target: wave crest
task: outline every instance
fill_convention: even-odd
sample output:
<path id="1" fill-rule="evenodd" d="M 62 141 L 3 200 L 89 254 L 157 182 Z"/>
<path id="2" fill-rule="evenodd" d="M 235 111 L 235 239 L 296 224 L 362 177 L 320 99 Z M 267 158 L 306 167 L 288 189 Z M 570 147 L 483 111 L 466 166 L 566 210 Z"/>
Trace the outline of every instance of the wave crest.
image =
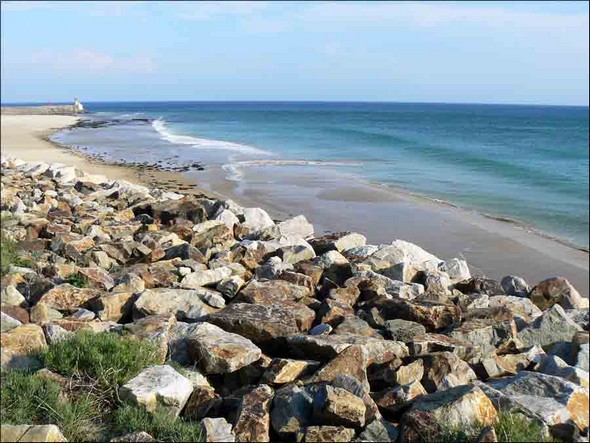
<path id="1" fill-rule="evenodd" d="M 163 139 L 176 144 L 190 145 L 193 147 L 203 149 L 221 149 L 229 151 L 251 154 L 262 155 L 272 155 L 272 154 L 261 149 L 250 146 L 224 141 L 192 137 L 193 136 L 179 135 L 173 134 L 166 129 L 165 120 L 160 118 L 152 121 L 152 127 L 161 135 Z"/>

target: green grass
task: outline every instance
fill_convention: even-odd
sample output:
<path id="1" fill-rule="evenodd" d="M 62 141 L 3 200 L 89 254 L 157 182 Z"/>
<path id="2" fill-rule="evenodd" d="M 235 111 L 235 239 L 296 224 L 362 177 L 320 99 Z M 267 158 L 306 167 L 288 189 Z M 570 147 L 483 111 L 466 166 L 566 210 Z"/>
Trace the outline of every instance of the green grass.
<path id="1" fill-rule="evenodd" d="M 63 388 L 58 382 L 31 373 L 17 370 L 1 370 L 0 422 L 4 424 L 56 424 L 69 441 L 107 441 L 114 437 L 129 433 L 145 431 L 161 441 L 200 441 L 200 426 L 196 423 L 172 417 L 164 412 L 148 414 L 143 408 L 122 403 L 118 399 L 117 392 L 119 387 L 147 367 L 158 364 L 158 345 L 149 341 L 132 341 L 114 334 L 81 332 L 63 341 L 53 344 L 38 356 L 48 369 L 63 376 L 68 381 Z"/>
<path id="2" fill-rule="evenodd" d="M 95 381 L 101 390 L 109 390 L 116 394 L 117 386 L 123 384 L 136 375 L 145 368 L 158 363 L 158 345 L 150 341 L 134 341 L 123 338 L 111 333 L 97 333 L 81 332 L 65 340 L 54 344 L 40 354 L 41 360 L 47 368 L 64 376 Z"/>
<path id="3" fill-rule="evenodd" d="M 516 411 L 501 411 L 498 415 L 498 420 L 494 427 L 499 442 L 552 442 L 556 441 L 553 437 L 544 435 L 542 426 Z M 481 424 L 476 424 L 467 428 L 455 428 L 453 427 L 443 428 L 438 435 L 427 436 L 426 441 L 451 443 L 454 442 L 464 442 L 466 443 L 476 441 L 483 427 Z"/>
<path id="4" fill-rule="evenodd" d="M 543 429 L 540 424 L 536 423 L 517 412 L 510 412 L 500 411 L 498 423 L 494 427 L 499 441 L 506 442 L 528 442 L 532 441 L 541 442 L 551 442 L 556 440 L 551 437 L 546 437 L 543 433 Z"/>
<path id="5" fill-rule="evenodd" d="M 73 274 L 66 279 L 65 282 L 70 284 L 78 288 L 85 288 L 88 286 L 88 282 L 86 278 L 85 277 L 78 274 Z"/>
<path id="6" fill-rule="evenodd" d="M 0 231 L 0 275 L 2 276 L 6 275 L 11 264 L 17 265 L 18 261 L 18 257 L 17 254 L 18 250 L 17 243 L 12 240 L 6 235 L 3 226 Z M 3 217 L 0 221 L 0 225 L 4 225 L 7 219 Z"/>
<path id="7" fill-rule="evenodd" d="M 142 430 L 148 433 L 158 441 L 169 442 L 198 442 L 202 440 L 200 427 L 197 423 L 183 420 L 184 419 L 173 419 L 164 411 L 159 411 L 153 414 L 147 413 L 144 409 L 135 406 L 125 405 L 116 410 L 114 416 L 114 428 L 119 435 L 126 434 Z"/>
<path id="8" fill-rule="evenodd" d="M 39 377 L 31 373 L 17 370 L 12 370 L 2 373 L 0 420 L 3 424 L 56 424 L 69 441 L 101 441 L 104 430 L 100 417 L 100 404 L 90 395 L 81 393 L 77 395 L 68 396 L 62 395 L 60 385 L 55 381 Z"/>

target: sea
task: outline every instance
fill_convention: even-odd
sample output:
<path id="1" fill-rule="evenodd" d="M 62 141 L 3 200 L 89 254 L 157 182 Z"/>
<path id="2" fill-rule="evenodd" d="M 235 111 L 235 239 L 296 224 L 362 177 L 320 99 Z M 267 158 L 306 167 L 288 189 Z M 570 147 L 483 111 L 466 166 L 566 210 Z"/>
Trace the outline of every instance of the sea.
<path id="1" fill-rule="evenodd" d="M 257 175 L 257 171 L 273 169 L 278 174 L 301 174 L 307 177 L 329 177 L 348 183 L 362 182 L 388 187 L 481 213 L 489 217 L 526 226 L 579 248 L 588 249 L 589 240 L 589 107 L 513 105 L 412 103 L 279 102 L 84 102 L 90 124 L 57 133 L 53 137 L 55 141 L 114 162 L 137 162 L 177 168 L 198 164 L 206 170 L 217 167 L 227 180 L 242 183 Z"/>

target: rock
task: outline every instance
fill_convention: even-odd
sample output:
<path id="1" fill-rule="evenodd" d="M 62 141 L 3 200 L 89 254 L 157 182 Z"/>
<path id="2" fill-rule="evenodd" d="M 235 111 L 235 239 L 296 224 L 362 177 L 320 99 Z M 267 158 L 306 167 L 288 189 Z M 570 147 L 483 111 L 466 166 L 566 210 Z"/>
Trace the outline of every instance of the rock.
<path id="1" fill-rule="evenodd" d="M 115 293 L 110 293 L 93 299 L 88 302 L 88 307 L 95 312 L 98 318 L 103 321 L 113 321 L 118 322 L 130 316 L 133 307 L 133 303 L 135 298 L 133 292 L 117 292 Z"/>
<path id="2" fill-rule="evenodd" d="M 176 289 L 162 288 L 145 290 L 134 303 L 133 309 L 135 318 L 140 318 L 151 315 L 175 315 L 178 320 L 196 321 L 205 317 L 206 315 L 218 311 L 202 301 L 202 297 L 209 291 L 203 288 L 199 290 Z"/>
<path id="3" fill-rule="evenodd" d="M 250 280 L 250 282 L 241 290 L 236 299 L 237 302 L 269 304 L 285 301 L 297 301 L 303 298 L 311 295 L 309 289 L 303 286 L 296 285 L 282 280 L 265 280 L 261 281 L 255 280 Z"/>
<path id="4" fill-rule="evenodd" d="M 96 316 L 94 312 L 88 310 L 83 308 L 79 308 L 72 314 L 68 317 L 68 319 L 84 321 L 89 321 L 94 320 Z"/>
<path id="5" fill-rule="evenodd" d="M 88 287 L 95 289 L 103 290 L 107 291 L 114 287 L 114 280 L 107 272 L 100 268 L 96 267 L 97 268 L 79 268 L 78 273 L 82 275 L 84 279 L 88 284 Z"/>
<path id="6" fill-rule="evenodd" d="M 497 281 L 480 277 L 475 277 L 455 284 L 455 289 L 456 289 L 465 294 L 479 293 L 491 296 L 498 295 L 505 295 L 504 289 L 502 287 Z"/>
<path id="7" fill-rule="evenodd" d="M 270 217 L 267 212 L 262 209 L 258 208 L 245 208 L 243 213 L 244 221 L 242 225 L 247 228 L 254 233 L 258 233 L 269 227 L 274 226 L 274 222 Z"/>
<path id="8" fill-rule="evenodd" d="M 22 325 L 22 323 L 18 320 L 8 315 L 3 312 L 1 312 L 1 320 L 0 318 L 1 332 L 3 333 Z"/>
<path id="9" fill-rule="evenodd" d="M 543 281 L 533 288 L 530 292 L 529 297 L 534 304 L 542 310 L 550 309 L 553 305 L 558 304 L 565 309 L 588 309 L 588 299 L 582 298 L 576 289 L 570 284 L 568 280 L 562 277 L 554 277 Z"/>
<path id="10" fill-rule="evenodd" d="M 440 436 L 442 431 L 449 429 L 463 429 L 484 425 L 493 425 L 497 419 L 497 412 L 493 404 L 480 388 L 472 385 L 466 385 L 453 388 L 440 392 L 420 397 L 414 401 L 409 411 L 403 415 L 400 425 L 403 442 L 414 442 L 429 441 L 423 436 Z"/>
<path id="11" fill-rule="evenodd" d="M 344 375 L 348 375 L 353 377 L 360 382 L 365 390 L 369 392 L 370 388 L 367 378 L 366 369 L 368 365 L 368 359 L 366 350 L 356 344 L 345 349 L 330 361 L 321 369 L 305 382 L 310 383 L 316 383 L 323 382 L 332 383 L 338 377 Z"/>
<path id="12" fill-rule="evenodd" d="M 345 318 L 354 316 L 354 309 L 347 303 L 331 299 L 325 299 L 320 306 L 317 314 L 319 321 L 335 326 L 341 323 Z"/>
<path id="13" fill-rule="evenodd" d="M 44 328 L 46 339 L 48 344 L 51 345 L 63 340 L 67 339 L 74 334 L 57 325 L 51 324 L 46 324 Z"/>
<path id="14" fill-rule="evenodd" d="M 62 311 L 74 310 L 83 305 L 90 300 L 101 295 L 101 292 L 97 290 L 88 288 L 78 288 L 67 283 L 64 283 L 51 289 L 43 295 L 39 301 L 43 303 L 48 307 Z"/>
<path id="15" fill-rule="evenodd" d="M 388 337 L 394 340 L 401 341 L 406 343 L 412 340 L 416 336 L 422 335 L 426 333 L 425 327 L 418 323 L 411 321 L 396 319 L 394 320 L 389 320 L 385 322 L 385 327 Z"/>
<path id="16" fill-rule="evenodd" d="M 342 322 L 334 329 L 334 334 L 339 335 L 346 334 L 350 334 L 369 337 L 375 337 L 378 335 L 376 331 L 370 327 L 368 323 L 358 317 L 354 316 L 350 316 L 344 318 Z"/>
<path id="17" fill-rule="evenodd" d="M 516 323 L 510 319 L 510 321 L 498 322 L 493 320 L 475 319 L 463 323 L 460 327 L 455 329 L 450 333 L 450 337 L 468 343 L 479 348 L 480 352 L 485 355 L 489 354 L 495 351 L 498 346 L 509 339 L 516 337 L 517 333 Z"/>
<path id="18" fill-rule="evenodd" d="M 151 435 L 143 431 L 139 431 L 141 432 L 136 432 L 117 437 L 110 440 L 111 443 L 128 442 L 157 442 Z"/>
<path id="19" fill-rule="evenodd" d="M 201 323 L 196 326 L 187 339 L 190 354 L 194 360 L 203 370 L 207 374 L 216 374 L 233 372 L 256 361 L 261 357 L 261 350 L 249 340 L 239 335 L 227 332 L 217 326 L 207 323 Z"/>
<path id="20" fill-rule="evenodd" d="M 493 389 L 489 394 L 498 408 L 502 407 L 505 411 L 508 405 L 512 405 L 529 412 L 534 416 L 541 418 L 547 425 L 553 426 L 565 423 L 574 423 L 581 431 L 588 427 L 589 407 L 588 389 L 584 388 L 562 378 L 533 372 L 523 371 L 514 376 L 488 382 L 488 386 Z"/>
<path id="21" fill-rule="evenodd" d="M 575 333 L 582 329 L 569 318 L 560 305 L 553 305 L 550 309 L 546 311 L 530 325 L 518 333 L 517 337 L 521 340 L 524 346 L 529 346 L 538 345 L 544 348 L 550 346 L 563 342 L 570 342 Z"/>
<path id="22" fill-rule="evenodd" d="M 268 386 L 263 384 L 256 387 L 242 398 L 237 413 L 234 429 L 237 442 L 270 442 L 269 432 L 270 428 L 270 407 L 274 394 L 273 389 Z"/>
<path id="23" fill-rule="evenodd" d="M 206 258 L 207 258 L 221 251 L 230 249 L 236 242 L 233 235 L 233 230 L 227 227 L 224 222 L 210 220 L 194 226 L 193 229 L 194 233 L 191 239 L 191 245 L 195 247 Z M 202 261 L 196 258 L 194 258 L 198 261 Z"/>
<path id="24" fill-rule="evenodd" d="M 63 317 L 61 313 L 58 311 L 49 307 L 43 302 L 39 302 L 31 309 L 30 314 L 30 318 L 31 322 L 41 325 L 45 324 Z"/>
<path id="25" fill-rule="evenodd" d="M 366 244 L 366 238 L 362 235 L 357 233 L 342 232 L 338 233 L 330 234 L 315 238 L 309 241 L 316 254 L 320 255 L 331 250 L 336 250 L 340 252 L 356 247 L 363 246 Z"/>
<path id="26" fill-rule="evenodd" d="M 266 369 L 261 378 L 261 382 L 273 385 L 278 385 L 292 382 L 309 372 L 316 369 L 319 365 L 319 362 L 308 360 L 298 360 L 282 358 L 276 358 L 271 361 L 270 366 Z"/>
<path id="27" fill-rule="evenodd" d="M 202 204 L 195 198 L 191 196 L 186 196 L 179 200 L 171 200 L 154 203 L 150 203 L 134 207 L 133 211 L 136 216 L 140 214 L 146 214 L 156 219 L 160 220 L 162 224 L 169 224 L 170 222 L 180 218 L 196 223 L 200 223 L 207 219 L 207 213 Z"/>
<path id="28" fill-rule="evenodd" d="M 219 221 L 225 224 L 229 229 L 233 231 L 233 226 L 240 223 L 239 218 L 230 211 L 226 209 L 223 209 L 218 212 L 214 218 L 215 221 Z"/>
<path id="29" fill-rule="evenodd" d="M 309 223 L 304 215 L 299 215 L 297 216 L 279 223 L 278 224 L 279 232 L 281 236 L 291 239 L 305 239 L 312 236 L 314 234 L 314 230 L 313 225 Z"/>
<path id="30" fill-rule="evenodd" d="M 294 264 L 302 261 L 312 259 L 316 256 L 314 250 L 308 243 L 303 240 L 299 240 L 297 244 L 283 247 L 278 250 L 279 255 L 284 263 Z"/>
<path id="31" fill-rule="evenodd" d="M 26 324 L 14 328 L 0 335 L 1 349 L 1 366 L 4 368 L 27 368 L 36 362 L 33 357 L 29 356 L 32 352 L 43 350 L 47 347 L 45 336 L 41 327 L 34 324 Z"/>
<path id="32" fill-rule="evenodd" d="M 257 344 L 268 342 L 276 338 L 298 333 L 299 329 L 296 318 L 290 310 L 279 305 L 257 305 L 242 303 L 232 303 L 223 309 L 213 314 L 207 316 L 206 321 L 214 324 L 229 332 L 232 332 L 243 336 L 251 340 Z"/>
<path id="33" fill-rule="evenodd" d="M 23 324 L 26 324 L 30 322 L 30 317 L 29 312 L 25 309 L 21 307 L 9 305 L 2 305 L 0 310 L 7 315 L 19 321 Z"/>
<path id="34" fill-rule="evenodd" d="M 329 335 L 332 331 L 333 329 L 331 325 L 324 323 L 320 323 L 308 331 L 309 336 L 310 335 Z"/>
<path id="35" fill-rule="evenodd" d="M 418 336 L 416 336 L 407 343 L 411 355 L 419 356 L 429 354 L 435 352 L 440 352 L 447 351 L 452 353 L 463 359 L 470 361 L 480 355 L 480 349 L 470 342 L 451 337 L 442 334 L 428 333 Z"/>
<path id="36" fill-rule="evenodd" d="M 376 403 L 381 409 L 395 414 L 408 405 L 414 398 L 427 394 L 427 392 L 418 380 L 410 383 L 385 389 L 385 390 L 372 394 Z"/>
<path id="37" fill-rule="evenodd" d="M 313 408 L 313 418 L 319 422 L 334 425 L 341 425 L 353 427 L 362 427 L 365 422 L 366 407 L 362 399 L 343 389 L 326 385 L 321 387 L 318 393 L 314 399 Z"/>
<path id="38" fill-rule="evenodd" d="M 2 304 L 14 306 L 23 306 L 26 302 L 25 297 L 17 290 L 15 286 L 11 285 L 7 285 L 6 287 L 2 288 L 0 299 Z"/>
<path id="39" fill-rule="evenodd" d="M 527 297 L 530 291 L 530 287 L 522 277 L 508 275 L 503 278 L 501 282 L 501 285 L 506 295 L 520 297 Z"/>
<path id="40" fill-rule="evenodd" d="M 222 403 L 222 398 L 217 394 L 215 392 L 214 388 L 207 386 L 194 386 L 194 390 L 185 407 L 183 414 L 191 420 L 198 420 L 210 415 L 215 415 L 219 409 Z"/>
<path id="41" fill-rule="evenodd" d="M 304 429 L 303 442 L 350 442 L 354 437 L 356 430 L 342 426 L 329 426 L 325 425 L 323 426 L 310 426 Z"/>
<path id="42" fill-rule="evenodd" d="M 160 366 L 153 366 L 145 370 L 121 387 L 119 393 L 122 399 L 126 399 L 138 405 L 144 406 L 150 413 L 161 409 L 174 416 L 178 416 L 193 391 L 193 386 L 191 382 L 176 371 L 171 366 L 165 365 Z"/>
<path id="43" fill-rule="evenodd" d="M 370 364 L 375 363 L 384 363 L 395 358 L 402 358 L 408 355 L 408 348 L 401 342 L 348 334 L 334 335 L 334 334 L 327 336 L 323 335 L 315 336 L 298 334 L 286 337 L 286 341 L 294 357 L 311 358 L 323 361 L 330 359 L 341 353 L 346 348 L 353 345 L 358 345 L 365 349 Z"/>
<path id="44" fill-rule="evenodd" d="M 498 439 L 495 430 L 496 429 L 492 426 L 484 426 L 478 436 L 476 440 L 476 443 L 489 443 L 498 442 Z"/>
<path id="45" fill-rule="evenodd" d="M 232 429 L 232 425 L 227 422 L 224 418 L 205 418 L 199 423 L 202 430 L 203 442 L 235 442 L 235 437 Z"/>
<path id="46" fill-rule="evenodd" d="M 357 271 L 354 276 L 368 280 L 370 285 L 375 285 L 385 292 L 390 296 L 394 298 L 400 298 L 410 300 L 415 298 L 424 292 L 424 288 L 422 284 L 409 283 L 405 283 L 401 281 L 393 280 L 383 275 L 370 271 Z M 361 290 L 361 298 L 367 299 L 367 297 L 363 297 L 363 290 Z"/>
<path id="47" fill-rule="evenodd" d="M 125 273 L 115 281 L 115 285 L 110 292 L 115 293 L 142 293 L 145 289 L 145 283 L 140 277 L 135 274 L 131 273 Z"/>
<path id="48" fill-rule="evenodd" d="M 356 441 L 363 442 L 394 442 L 398 440 L 399 433 L 396 427 L 392 424 L 382 419 L 376 419 L 367 425 L 363 432 L 361 433 Z"/>
<path id="49" fill-rule="evenodd" d="M 424 365 L 424 373 L 421 382 L 425 389 L 429 392 L 433 392 L 439 389 L 444 380 L 447 375 L 452 374 L 455 376 L 460 384 L 467 384 L 476 379 L 476 375 L 467 363 L 462 360 L 456 355 L 449 352 L 436 352 L 428 355 L 417 357 L 412 357 L 412 360 L 421 359 Z"/>
<path id="50" fill-rule="evenodd" d="M 216 289 L 227 299 L 233 299 L 237 294 L 243 286 L 245 282 L 241 277 L 237 276 L 231 276 L 221 281 L 217 284 Z"/>
<path id="51" fill-rule="evenodd" d="M 494 296 L 489 298 L 489 306 L 491 309 L 495 309 L 503 307 L 508 309 L 512 316 L 516 317 L 517 324 L 520 326 L 529 323 L 542 314 L 542 311 L 538 308 L 527 298 L 512 296 Z"/>
<path id="52" fill-rule="evenodd" d="M 396 319 L 401 319 L 415 322 L 424 326 L 427 331 L 433 331 L 454 325 L 459 323 L 461 314 L 457 306 L 450 304 L 443 304 L 425 301 L 417 302 L 411 302 L 407 300 L 397 299 L 381 299 L 373 304 L 379 311 L 382 317 L 387 320 Z"/>
<path id="53" fill-rule="evenodd" d="M 67 442 L 66 438 L 64 437 L 59 428 L 55 425 L 12 425 L 2 424 L 0 428 L 1 442 Z"/>
<path id="54" fill-rule="evenodd" d="M 196 289 L 203 286 L 214 285 L 231 276 L 232 272 L 230 268 L 224 267 L 211 270 L 197 271 L 185 276 L 180 283 L 181 288 Z"/>
<path id="55" fill-rule="evenodd" d="M 535 367 L 535 371 L 563 378 L 574 383 L 587 388 L 589 387 L 589 376 L 588 371 L 575 367 L 569 365 L 559 357 L 552 355 L 543 357 L 539 364 Z"/>
<path id="56" fill-rule="evenodd" d="M 311 424 L 313 408 L 313 393 L 310 387 L 301 387 L 294 385 L 288 385 L 276 391 L 271 410 L 271 423 L 274 431 L 283 436 L 295 434 L 300 428 L 307 426 Z"/>
<path id="57" fill-rule="evenodd" d="M 439 265 L 439 269 L 447 274 L 450 279 L 453 283 L 471 279 L 471 275 L 466 261 L 455 258 L 446 261 Z"/>
<path id="58" fill-rule="evenodd" d="M 171 328 L 176 324 L 176 320 L 175 316 L 165 315 L 151 315 L 146 317 L 124 325 L 124 330 L 132 334 L 130 337 L 139 340 L 151 340 L 159 345 L 159 356 L 162 362 L 164 361 L 168 352 L 168 343 L 170 338 Z"/>
<path id="59" fill-rule="evenodd" d="M 482 379 L 496 378 L 509 375 L 514 375 L 530 366 L 534 361 L 528 353 L 519 353 L 517 354 L 495 355 L 491 355 L 484 358 L 475 366 L 475 370 Z"/>
<path id="60" fill-rule="evenodd" d="M 577 324 L 582 327 L 585 331 L 589 331 L 590 321 L 590 310 L 586 309 L 573 309 L 569 310 L 565 310 L 566 314 Z"/>

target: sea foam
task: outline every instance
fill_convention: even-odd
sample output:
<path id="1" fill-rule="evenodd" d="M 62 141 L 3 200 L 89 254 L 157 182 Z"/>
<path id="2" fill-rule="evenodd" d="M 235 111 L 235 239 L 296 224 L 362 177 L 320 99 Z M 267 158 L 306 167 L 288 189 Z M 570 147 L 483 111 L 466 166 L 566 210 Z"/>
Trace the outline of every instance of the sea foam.
<path id="1" fill-rule="evenodd" d="M 270 156 L 272 153 L 258 148 L 246 145 L 223 141 L 192 137 L 192 136 L 174 134 L 168 131 L 165 124 L 165 120 L 160 118 L 153 121 L 152 124 L 153 128 L 160 134 L 163 139 L 176 144 L 190 145 L 193 147 L 203 149 L 220 149 L 247 154 L 261 155 Z"/>

